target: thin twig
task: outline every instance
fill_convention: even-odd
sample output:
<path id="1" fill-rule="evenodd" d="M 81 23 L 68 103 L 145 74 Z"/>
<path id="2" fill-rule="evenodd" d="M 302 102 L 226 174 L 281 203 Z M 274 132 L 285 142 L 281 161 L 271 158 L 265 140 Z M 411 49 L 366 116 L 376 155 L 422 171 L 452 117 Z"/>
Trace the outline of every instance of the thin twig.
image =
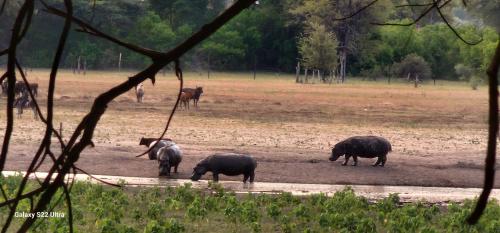
<path id="1" fill-rule="evenodd" d="M 342 21 L 353 17 L 359 14 L 370 7 L 378 1 L 379 0 L 373 0 L 373 1 L 357 10 L 357 11 L 348 16 L 340 18 L 336 18 L 332 20 L 334 21 Z"/>
<path id="2" fill-rule="evenodd" d="M 449 29 L 457 36 L 460 40 L 469 45 L 476 45 L 480 43 L 484 39 L 480 38 L 478 41 L 474 42 L 471 42 L 467 41 L 456 31 L 454 27 L 450 25 L 450 24 L 444 15 L 439 7 L 436 8 L 440 16 Z M 435 4 L 437 4 L 436 0 L 433 0 Z"/>
<path id="3" fill-rule="evenodd" d="M 169 127 L 172 119 L 179 104 L 181 95 L 182 95 L 183 83 L 183 73 L 178 60 L 176 60 L 175 63 L 175 74 L 179 81 L 179 91 L 177 97 L 176 102 L 170 114 L 166 125 L 160 137 L 157 138 L 161 139 L 164 138 Z M 139 155 L 135 157 L 140 157 L 150 152 L 160 141 L 161 140 L 156 140 L 154 144 L 148 148 L 148 150 Z"/>

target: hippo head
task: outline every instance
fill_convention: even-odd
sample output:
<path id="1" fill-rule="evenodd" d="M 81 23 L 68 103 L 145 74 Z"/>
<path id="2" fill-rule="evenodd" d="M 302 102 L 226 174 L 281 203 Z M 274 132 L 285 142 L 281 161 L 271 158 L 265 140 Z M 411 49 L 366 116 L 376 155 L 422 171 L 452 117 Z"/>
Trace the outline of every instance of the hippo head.
<path id="1" fill-rule="evenodd" d="M 139 145 L 148 145 L 144 137 L 141 137 Z"/>
<path id="2" fill-rule="evenodd" d="M 159 149 L 157 153 L 157 157 L 159 165 L 159 176 L 170 176 L 170 164 L 167 147 L 162 147 L 164 148 Z"/>
<path id="3" fill-rule="evenodd" d="M 198 181 L 207 171 L 206 167 L 202 166 L 199 165 L 199 164 L 193 169 L 193 173 L 190 179 L 193 181 Z"/>
<path id="4" fill-rule="evenodd" d="M 341 156 L 345 154 L 345 147 L 342 145 L 337 144 L 332 148 L 332 152 L 331 155 L 329 159 L 331 161 L 335 161 Z"/>

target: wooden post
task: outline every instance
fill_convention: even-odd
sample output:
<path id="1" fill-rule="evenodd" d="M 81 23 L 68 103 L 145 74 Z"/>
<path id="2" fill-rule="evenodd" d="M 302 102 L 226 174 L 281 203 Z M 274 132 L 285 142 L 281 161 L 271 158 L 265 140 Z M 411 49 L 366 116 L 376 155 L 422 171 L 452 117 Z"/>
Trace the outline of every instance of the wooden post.
<path id="1" fill-rule="evenodd" d="M 122 58 L 122 53 L 119 53 L 119 57 L 118 68 L 119 72 L 121 72 L 121 68 Z"/>
<path id="2" fill-rule="evenodd" d="M 210 56 L 208 53 L 207 60 L 207 74 L 209 80 L 210 78 Z"/>
<path id="3" fill-rule="evenodd" d="M 296 83 L 299 83 L 300 71 L 300 62 L 298 62 L 296 68 Z"/>
<path id="4" fill-rule="evenodd" d="M 256 77 L 256 71 L 257 61 L 257 57 L 254 53 L 254 67 L 253 78 L 255 81 Z"/>
<path id="5" fill-rule="evenodd" d="M 81 56 L 78 56 L 77 63 L 77 73 L 80 74 L 81 68 Z"/>
<path id="6" fill-rule="evenodd" d="M 307 85 L 308 81 L 308 77 L 309 73 L 308 72 L 308 68 L 306 68 L 305 71 L 305 82 Z"/>
<path id="7" fill-rule="evenodd" d="M 83 66 L 83 75 L 86 75 L 87 68 L 87 64 L 86 59 L 84 59 Z"/>
<path id="8" fill-rule="evenodd" d="M 63 125 L 63 124 L 64 123 L 60 122 L 59 134 L 62 139 L 63 136 L 62 131 Z"/>

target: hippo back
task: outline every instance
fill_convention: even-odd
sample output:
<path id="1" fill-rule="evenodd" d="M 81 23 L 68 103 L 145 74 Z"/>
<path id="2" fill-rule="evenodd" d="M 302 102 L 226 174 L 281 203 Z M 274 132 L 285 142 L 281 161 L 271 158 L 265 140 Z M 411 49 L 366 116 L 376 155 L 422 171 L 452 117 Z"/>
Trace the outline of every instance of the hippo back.
<path id="1" fill-rule="evenodd" d="M 153 148 L 149 151 L 148 156 L 150 160 L 154 160 L 157 159 L 157 154 L 159 149 L 165 146 L 168 141 L 164 140 L 160 140 L 157 144 L 156 141 L 150 143 L 149 148 Z M 156 142 L 156 146 L 155 144 Z"/>
<path id="2" fill-rule="evenodd" d="M 355 136 L 347 139 L 341 142 L 345 147 L 347 155 L 354 155 L 362 157 L 366 157 L 370 158 L 385 155 L 392 150 L 391 144 L 384 138 L 376 136 Z"/>
<path id="3" fill-rule="evenodd" d="M 211 170 L 215 172 L 221 173 L 227 175 L 237 175 L 253 171 L 257 167 L 257 163 L 255 159 L 248 155 L 231 153 L 219 153 L 212 155 L 208 158 Z"/>

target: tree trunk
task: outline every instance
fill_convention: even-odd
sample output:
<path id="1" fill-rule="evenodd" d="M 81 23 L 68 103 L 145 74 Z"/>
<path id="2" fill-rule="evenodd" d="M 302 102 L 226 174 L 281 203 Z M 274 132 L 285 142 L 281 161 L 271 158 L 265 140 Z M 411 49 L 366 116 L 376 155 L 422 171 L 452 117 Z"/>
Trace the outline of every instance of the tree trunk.
<path id="1" fill-rule="evenodd" d="M 300 62 L 298 62 L 296 68 L 296 83 L 299 83 L 300 71 Z"/>
<path id="2" fill-rule="evenodd" d="M 343 83 L 345 82 L 346 70 L 346 61 L 347 53 L 346 49 L 341 49 L 340 56 L 340 79 L 341 83 Z"/>
<path id="3" fill-rule="evenodd" d="M 308 78 L 309 72 L 308 74 L 308 70 L 306 67 L 305 72 L 305 81 L 306 85 L 308 82 Z"/>

